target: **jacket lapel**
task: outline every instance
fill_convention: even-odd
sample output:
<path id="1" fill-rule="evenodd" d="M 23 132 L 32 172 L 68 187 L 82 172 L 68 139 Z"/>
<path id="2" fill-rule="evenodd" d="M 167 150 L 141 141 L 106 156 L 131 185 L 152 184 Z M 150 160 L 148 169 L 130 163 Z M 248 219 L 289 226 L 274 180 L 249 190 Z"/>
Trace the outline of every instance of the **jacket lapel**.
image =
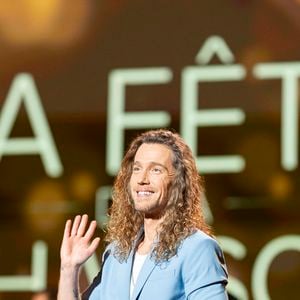
<path id="1" fill-rule="evenodd" d="M 121 278 L 123 279 L 118 281 L 120 284 L 120 290 L 119 288 L 120 294 L 121 299 L 130 299 L 130 286 L 131 272 L 133 260 L 133 251 L 131 251 L 128 257 L 125 261 L 121 263 L 119 268 L 118 269 L 118 274 L 116 274 L 117 278 Z"/>
<path id="2" fill-rule="evenodd" d="M 133 243 L 132 249 L 129 254 L 128 258 L 123 262 L 121 263 L 119 268 L 118 270 L 118 274 L 116 274 L 119 278 L 123 279 L 119 281 L 120 283 L 120 299 L 130 299 L 130 285 L 132 268 L 134 256 L 134 250 L 136 247 L 136 245 L 141 237 L 143 236 L 143 229 L 142 227 L 137 236 L 136 240 Z"/>
<path id="3" fill-rule="evenodd" d="M 142 268 L 138 276 L 136 286 L 134 287 L 132 300 L 136 300 L 139 295 L 142 289 L 152 272 L 156 265 L 154 261 L 151 259 L 150 258 L 150 254 L 149 254 L 146 259 Z"/>

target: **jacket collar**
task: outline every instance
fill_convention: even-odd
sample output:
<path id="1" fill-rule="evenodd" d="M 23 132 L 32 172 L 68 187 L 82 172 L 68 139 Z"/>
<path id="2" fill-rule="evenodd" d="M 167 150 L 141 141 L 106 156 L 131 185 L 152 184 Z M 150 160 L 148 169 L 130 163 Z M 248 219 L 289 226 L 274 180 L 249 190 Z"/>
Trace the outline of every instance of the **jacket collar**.
<path id="1" fill-rule="evenodd" d="M 151 256 L 151 252 L 150 252 L 147 257 L 144 263 L 137 279 L 137 281 L 133 291 L 133 295 L 131 300 L 133 300 L 137 299 L 142 289 L 153 271 L 156 266 L 156 264 Z"/>
<path id="2" fill-rule="evenodd" d="M 137 237 L 133 243 L 132 250 L 131 250 L 127 259 L 121 265 L 119 277 L 123 279 L 122 290 L 122 294 L 128 295 L 128 299 L 130 299 L 129 294 L 130 296 L 130 285 L 131 275 L 134 258 L 135 250 L 137 245 L 144 235 L 144 231 L 142 227 L 137 236 Z M 150 251 L 141 269 L 135 286 L 133 292 L 131 300 L 136 300 L 149 277 L 154 269 L 156 264 L 153 258 L 151 258 L 151 251 Z"/>

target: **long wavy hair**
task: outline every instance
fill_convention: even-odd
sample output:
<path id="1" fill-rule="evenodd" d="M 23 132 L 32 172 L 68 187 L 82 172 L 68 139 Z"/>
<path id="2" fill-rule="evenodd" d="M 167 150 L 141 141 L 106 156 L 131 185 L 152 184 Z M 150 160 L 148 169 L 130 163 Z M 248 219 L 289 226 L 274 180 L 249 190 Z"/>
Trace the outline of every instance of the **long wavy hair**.
<path id="1" fill-rule="evenodd" d="M 155 261 L 160 262 L 168 260 L 177 253 L 178 248 L 184 239 L 199 229 L 210 235 L 210 229 L 205 221 L 202 209 L 203 185 L 202 179 L 198 173 L 194 159 L 191 150 L 179 135 L 168 130 L 160 129 L 145 132 L 133 140 L 121 164 L 120 170 L 115 180 L 112 197 L 113 201 L 110 213 L 110 219 L 107 229 L 108 231 L 105 240 L 108 242 L 113 242 L 115 246 L 115 256 L 121 261 L 127 258 L 140 231 L 143 226 L 143 214 L 135 210 L 132 202 L 129 185 L 135 155 L 139 147 L 143 144 L 161 144 L 170 148 L 173 154 L 173 166 L 175 170 L 175 175 L 169 186 L 168 194 L 170 203 L 174 203 L 166 211 L 162 222 L 159 229 L 158 239 L 151 254 Z"/>

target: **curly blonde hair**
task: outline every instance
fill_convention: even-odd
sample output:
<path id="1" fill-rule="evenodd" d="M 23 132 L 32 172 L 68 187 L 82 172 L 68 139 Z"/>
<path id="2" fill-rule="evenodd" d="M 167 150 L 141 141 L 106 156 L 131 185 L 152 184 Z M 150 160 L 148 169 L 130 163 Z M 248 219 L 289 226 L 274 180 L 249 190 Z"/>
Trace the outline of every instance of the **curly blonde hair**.
<path id="1" fill-rule="evenodd" d="M 169 187 L 169 201 L 174 204 L 167 210 L 162 223 L 159 229 L 158 241 L 153 250 L 152 255 L 158 263 L 169 259 L 176 254 L 179 246 L 184 239 L 199 229 L 210 235 L 210 228 L 206 223 L 203 215 L 202 208 L 203 182 L 197 170 L 194 158 L 190 149 L 184 141 L 179 135 L 168 130 L 159 129 L 145 132 L 133 140 L 122 162 L 120 170 L 116 178 L 114 185 L 112 198 L 113 202 L 110 213 L 110 220 L 107 227 L 108 231 L 105 241 L 115 243 L 115 255 L 121 261 L 127 258 L 140 231 L 143 226 L 143 214 L 135 210 L 132 203 L 129 185 L 135 155 L 139 147 L 143 144 L 161 144 L 170 148 L 173 154 L 173 166 L 175 170 L 175 176 Z"/>

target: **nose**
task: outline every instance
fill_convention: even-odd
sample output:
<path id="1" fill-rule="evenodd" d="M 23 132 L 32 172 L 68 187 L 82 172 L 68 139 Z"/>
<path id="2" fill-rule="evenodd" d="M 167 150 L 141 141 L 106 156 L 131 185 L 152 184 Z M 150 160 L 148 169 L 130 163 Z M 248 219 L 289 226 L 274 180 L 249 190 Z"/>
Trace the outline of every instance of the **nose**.
<path id="1" fill-rule="evenodd" d="M 149 184 L 149 177 L 148 170 L 144 170 L 143 173 L 142 171 L 138 179 L 138 184 L 143 185 Z"/>

